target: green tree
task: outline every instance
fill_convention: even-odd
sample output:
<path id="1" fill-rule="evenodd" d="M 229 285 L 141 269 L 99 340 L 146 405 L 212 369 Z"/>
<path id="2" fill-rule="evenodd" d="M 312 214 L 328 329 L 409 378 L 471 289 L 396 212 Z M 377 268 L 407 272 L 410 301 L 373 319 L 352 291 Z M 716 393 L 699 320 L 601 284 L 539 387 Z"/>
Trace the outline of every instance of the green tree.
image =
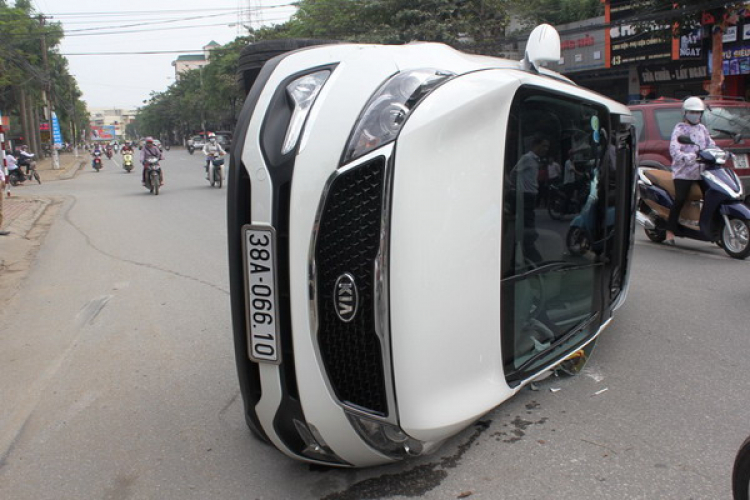
<path id="1" fill-rule="evenodd" d="M 600 0 L 524 0 L 522 1 L 513 1 L 513 10 L 525 23 L 529 27 L 543 23 L 547 23 L 554 26 L 583 20 L 603 15 L 604 11 L 604 6 Z"/>

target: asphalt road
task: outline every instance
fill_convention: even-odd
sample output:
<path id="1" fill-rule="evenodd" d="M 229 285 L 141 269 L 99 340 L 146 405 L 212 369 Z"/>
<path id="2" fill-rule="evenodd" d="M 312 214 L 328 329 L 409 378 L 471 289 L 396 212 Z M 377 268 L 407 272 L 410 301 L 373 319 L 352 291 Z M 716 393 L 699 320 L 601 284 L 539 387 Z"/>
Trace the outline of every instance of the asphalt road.
<path id="1" fill-rule="evenodd" d="M 103 171 L 82 170 L 74 180 L 30 187 L 36 194 L 62 196 L 66 199 L 10 311 L 5 311 L 0 335 L 0 499 L 309 499 L 348 500 L 417 497 L 428 499 L 470 498 L 475 499 L 730 499 L 730 473 L 736 449 L 750 433 L 750 360 L 746 346 L 750 328 L 750 262 L 733 261 L 715 246 L 681 241 L 676 249 L 649 243 L 638 229 L 629 299 L 600 339 L 591 362 L 577 378 L 548 378 L 534 391 L 526 389 L 449 442 L 434 455 L 398 465 L 361 470 L 323 470 L 294 462 L 251 437 L 244 424 L 235 368 L 229 316 L 225 216 L 226 189 L 212 189 L 204 179 L 201 156 L 172 149 L 165 160 L 166 186 L 157 198 L 140 187 L 139 173 L 128 174 L 107 159 Z"/>

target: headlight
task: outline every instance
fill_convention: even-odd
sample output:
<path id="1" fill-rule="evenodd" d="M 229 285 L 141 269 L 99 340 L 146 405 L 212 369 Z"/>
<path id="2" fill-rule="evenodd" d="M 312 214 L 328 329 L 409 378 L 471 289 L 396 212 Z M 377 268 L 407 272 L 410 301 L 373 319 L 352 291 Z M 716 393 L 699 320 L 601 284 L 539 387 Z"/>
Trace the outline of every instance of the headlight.
<path id="1" fill-rule="evenodd" d="M 303 76 L 293 81 L 286 87 L 286 91 L 294 106 L 294 107 L 283 144 L 281 154 L 284 155 L 290 152 L 295 148 L 300 136 L 303 125 L 316 98 L 331 73 L 328 69 Z"/>
<path id="2" fill-rule="evenodd" d="M 397 74 L 384 83 L 366 104 L 348 143 L 344 153 L 343 164 L 353 160 L 395 139 L 409 114 L 422 99 L 438 85 L 455 74 L 433 69 L 420 69 Z"/>
<path id="3" fill-rule="evenodd" d="M 417 440 L 407 435 L 399 428 L 393 425 L 365 418 L 355 414 L 347 412 L 346 414 L 356 432 L 371 447 L 385 455 L 394 459 L 400 459 L 410 456 L 417 456 L 431 453 L 437 449 L 443 442 L 425 442 Z"/>

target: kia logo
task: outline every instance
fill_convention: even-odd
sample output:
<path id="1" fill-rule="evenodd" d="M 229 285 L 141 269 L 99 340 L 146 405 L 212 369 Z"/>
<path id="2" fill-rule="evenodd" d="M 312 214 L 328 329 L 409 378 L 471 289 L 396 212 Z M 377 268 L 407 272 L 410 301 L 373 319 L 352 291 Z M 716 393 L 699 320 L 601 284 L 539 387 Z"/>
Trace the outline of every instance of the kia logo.
<path id="1" fill-rule="evenodd" d="M 353 320 L 357 312 L 359 299 L 358 292 L 353 276 L 347 273 L 340 276 L 336 281 L 334 287 L 334 306 L 336 314 L 341 321 L 347 323 Z"/>

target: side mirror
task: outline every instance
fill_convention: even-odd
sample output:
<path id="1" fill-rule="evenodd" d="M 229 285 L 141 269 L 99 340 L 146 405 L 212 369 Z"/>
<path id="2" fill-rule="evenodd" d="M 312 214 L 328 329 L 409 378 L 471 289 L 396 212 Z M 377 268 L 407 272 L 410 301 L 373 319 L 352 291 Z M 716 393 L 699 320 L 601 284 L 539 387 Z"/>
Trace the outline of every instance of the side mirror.
<path id="1" fill-rule="evenodd" d="M 691 138 L 687 135 L 682 135 L 678 136 L 678 142 L 682 144 L 691 145 L 695 145 Z"/>
<path id="2" fill-rule="evenodd" d="M 733 136 L 733 141 L 735 144 L 739 144 L 742 143 L 743 139 L 742 134 L 740 133 L 738 133 Z"/>
<path id="3" fill-rule="evenodd" d="M 559 35 L 555 28 L 548 24 L 541 24 L 534 29 L 529 36 L 526 47 L 524 59 L 521 62 L 522 69 L 527 70 L 532 69 L 538 71 L 539 64 L 543 62 L 555 62 L 559 61 L 561 53 L 561 45 Z"/>

